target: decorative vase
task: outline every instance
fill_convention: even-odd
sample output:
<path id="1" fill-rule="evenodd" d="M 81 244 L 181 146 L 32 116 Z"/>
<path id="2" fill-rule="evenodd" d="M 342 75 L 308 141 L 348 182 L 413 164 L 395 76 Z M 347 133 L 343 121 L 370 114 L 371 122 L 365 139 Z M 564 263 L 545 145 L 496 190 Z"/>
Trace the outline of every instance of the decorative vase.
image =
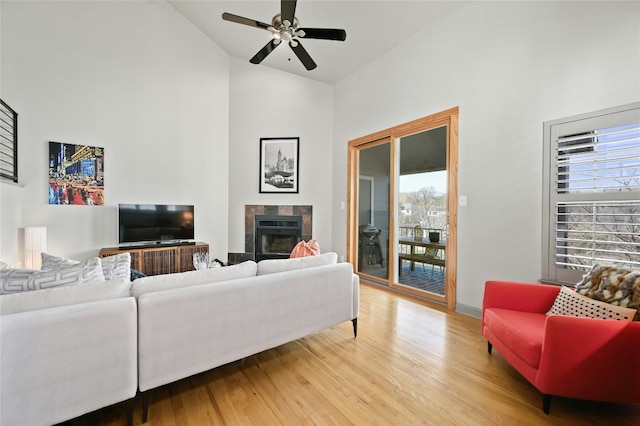
<path id="1" fill-rule="evenodd" d="M 432 242 L 439 242 L 440 240 L 440 233 L 438 232 L 429 232 L 429 241 Z"/>
<path id="2" fill-rule="evenodd" d="M 424 232 L 423 228 L 419 225 L 416 225 L 414 228 L 414 239 L 417 241 L 422 241 L 424 233 Z"/>

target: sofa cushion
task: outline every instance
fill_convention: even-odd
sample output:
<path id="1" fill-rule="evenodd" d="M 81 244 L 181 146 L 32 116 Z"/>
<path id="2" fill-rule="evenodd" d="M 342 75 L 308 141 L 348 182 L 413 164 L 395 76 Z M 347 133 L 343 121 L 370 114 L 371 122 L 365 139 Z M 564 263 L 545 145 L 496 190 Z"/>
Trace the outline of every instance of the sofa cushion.
<path id="1" fill-rule="evenodd" d="M 317 240 L 313 239 L 308 242 L 306 242 L 303 240 L 298 243 L 293 249 L 290 254 L 290 258 L 294 258 L 311 256 L 315 256 L 320 254 L 320 250 Z"/>
<path id="2" fill-rule="evenodd" d="M 578 293 L 593 299 L 610 303 L 616 305 L 635 309 L 640 311 L 640 270 L 632 270 L 621 266 L 603 265 L 594 265 L 590 271 L 584 276 L 582 281 L 576 285 L 575 289 Z"/>
<path id="3" fill-rule="evenodd" d="M 538 368 L 540 360 L 545 327 L 546 315 L 539 313 L 523 312 L 500 308 L 490 308 L 485 310 L 484 315 L 484 322 L 486 327 L 491 330 L 494 335 L 500 336 L 500 340 L 523 360 L 533 368 Z"/>
<path id="4" fill-rule="evenodd" d="M 132 295 L 138 297 L 142 294 L 147 293 L 204 284 L 231 280 L 241 278 L 256 276 L 257 266 L 254 261 L 247 261 L 236 265 L 200 270 L 169 274 L 150 276 L 143 277 L 135 280 L 132 285 Z"/>
<path id="5" fill-rule="evenodd" d="M 333 252 L 329 252 L 315 256 L 284 259 L 268 259 L 260 261 L 257 266 L 257 275 L 263 275 L 291 270 L 320 266 L 337 263 L 337 254 Z"/>
<path id="6" fill-rule="evenodd" d="M 127 252 L 101 258 L 103 273 L 105 280 L 122 279 L 126 278 L 130 280 L 131 272 L 131 256 L 129 252 Z M 64 267 L 76 265 L 80 263 L 79 261 L 69 259 L 62 257 L 56 256 L 43 252 L 41 255 L 42 263 L 41 270 L 56 270 Z"/>
<path id="7" fill-rule="evenodd" d="M 4 315 L 35 310 L 85 303 L 114 298 L 127 297 L 131 296 L 131 282 L 127 279 L 117 279 L 119 280 L 103 281 L 92 283 L 86 283 L 82 285 L 66 286 L 4 295 L 0 296 L 0 315 Z"/>
<path id="8" fill-rule="evenodd" d="M 84 283 L 104 281 L 104 277 L 100 258 L 95 257 L 78 264 L 51 271 L 23 269 L 14 269 L 10 268 L 0 271 L 0 281 L 3 285 L 0 289 L 0 294 L 4 294 L 43 289 Z"/>
<path id="9" fill-rule="evenodd" d="M 563 286 L 550 310 L 545 315 L 558 315 L 595 318 L 628 321 L 632 321 L 637 311 L 634 309 L 621 307 L 610 303 L 598 301 L 582 295 L 564 286 Z"/>

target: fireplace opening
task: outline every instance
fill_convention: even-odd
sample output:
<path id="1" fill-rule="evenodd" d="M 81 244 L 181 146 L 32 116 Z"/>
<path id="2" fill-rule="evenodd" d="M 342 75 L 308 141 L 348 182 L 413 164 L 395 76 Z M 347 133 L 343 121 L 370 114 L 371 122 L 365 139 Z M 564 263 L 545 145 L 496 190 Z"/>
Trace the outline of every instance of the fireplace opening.
<path id="1" fill-rule="evenodd" d="M 277 259 L 288 258 L 292 250 L 295 246 L 302 238 L 302 216 L 261 215 L 255 215 L 255 258 L 256 262 L 264 259 Z"/>

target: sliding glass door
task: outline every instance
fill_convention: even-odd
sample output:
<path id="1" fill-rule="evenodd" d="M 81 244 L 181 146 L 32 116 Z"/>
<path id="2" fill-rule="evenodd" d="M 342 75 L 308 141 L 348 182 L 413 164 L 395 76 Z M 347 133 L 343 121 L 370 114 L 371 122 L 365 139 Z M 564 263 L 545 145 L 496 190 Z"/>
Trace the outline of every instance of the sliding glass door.
<path id="1" fill-rule="evenodd" d="M 358 192 L 357 251 L 358 255 L 357 268 L 359 272 L 377 278 L 382 278 L 386 281 L 389 277 L 389 249 L 390 227 L 390 151 L 388 139 L 372 143 L 358 151 L 358 166 L 359 170 L 358 181 Z"/>
<path id="2" fill-rule="evenodd" d="M 451 309 L 455 309 L 455 288 L 457 193 L 457 125 L 458 109 L 454 108 L 446 111 L 370 135 L 349 142 L 349 259 L 364 280 L 394 288 L 445 303 Z"/>
<path id="3" fill-rule="evenodd" d="M 408 291 L 416 290 L 445 298 L 446 240 L 448 231 L 447 194 L 448 179 L 447 166 L 447 126 L 442 126 L 402 137 L 398 139 L 397 209 L 398 265 L 398 284 L 407 287 Z"/>

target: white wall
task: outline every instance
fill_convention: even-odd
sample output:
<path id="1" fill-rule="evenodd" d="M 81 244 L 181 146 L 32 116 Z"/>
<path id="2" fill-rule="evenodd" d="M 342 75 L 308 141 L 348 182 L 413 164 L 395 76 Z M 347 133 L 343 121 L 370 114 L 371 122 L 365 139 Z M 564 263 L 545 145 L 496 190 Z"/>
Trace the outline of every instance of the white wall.
<path id="1" fill-rule="evenodd" d="M 317 239 L 323 252 L 332 250 L 331 209 L 332 179 L 333 172 L 332 155 L 333 86 L 232 58 L 230 77 L 229 162 L 229 252 L 243 253 L 245 249 L 244 205 L 313 205 L 313 237 Z M 261 137 L 300 137 L 299 194 L 259 194 L 259 142 Z"/>
<path id="2" fill-rule="evenodd" d="M 468 196 L 468 206 L 459 208 L 458 235 L 458 304 L 477 308 L 481 306 L 484 281 L 490 279 L 537 280 L 541 275 L 542 130 L 544 121 L 629 103 L 640 99 L 640 2 L 471 2 L 455 13 L 339 83 L 335 86 L 333 159 L 335 170 L 333 185 L 333 247 L 343 254 L 346 250 L 346 212 L 338 207 L 346 197 L 346 173 L 347 141 L 455 106 L 460 106 L 459 162 L 459 194 Z"/>
<path id="3" fill-rule="evenodd" d="M 196 204 L 196 237 L 211 244 L 214 256 L 225 259 L 227 251 L 244 252 L 244 204 L 311 204 L 314 208 L 314 234 L 324 249 L 346 254 L 346 213 L 339 204 L 346 200 L 348 140 L 459 105 L 460 111 L 459 193 L 468 197 L 469 206 L 459 210 L 458 303 L 479 308 L 484 280 L 491 278 L 535 280 L 540 276 L 542 152 L 542 123 L 548 120 L 633 102 L 640 98 L 640 2 L 472 2 L 333 87 L 230 58 L 164 2 L 0 2 L 0 96 L 20 113 L 20 172 L 22 187 L 0 183 L 0 259 L 14 264 L 20 261 L 18 230 L 27 225 L 47 225 L 50 253 L 79 258 L 96 254 L 100 247 L 117 244 L 116 205 L 121 202 Z M 47 149 L 49 140 L 103 146 L 106 154 L 106 206 L 47 206 Z M 300 136 L 300 194 L 258 194 L 259 137 Z"/>
<path id="4" fill-rule="evenodd" d="M 229 57 L 165 2 L 48 2 L 2 2 L 1 27 L 1 97 L 19 113 L 19 170 L 21 187 L 0 184 L 2 206 L 0 258 L 12 264 L 20 261 L 18 234 L 20 228 L 31 225 L 47 225 L 48 252 L 79 259 L 95 255 L 101 247 L 117 245 L 118 241 L 116 209 L 118 203 L 163 203 L 194 204 L 196 209 L 196 239 L 210 243 L 214 256 L 224 258 L 227 250 Z M 47 204 L 48 172 L 48 141 L 94 145 L 105 148 L 105 206 L 59 206 Z"/>

